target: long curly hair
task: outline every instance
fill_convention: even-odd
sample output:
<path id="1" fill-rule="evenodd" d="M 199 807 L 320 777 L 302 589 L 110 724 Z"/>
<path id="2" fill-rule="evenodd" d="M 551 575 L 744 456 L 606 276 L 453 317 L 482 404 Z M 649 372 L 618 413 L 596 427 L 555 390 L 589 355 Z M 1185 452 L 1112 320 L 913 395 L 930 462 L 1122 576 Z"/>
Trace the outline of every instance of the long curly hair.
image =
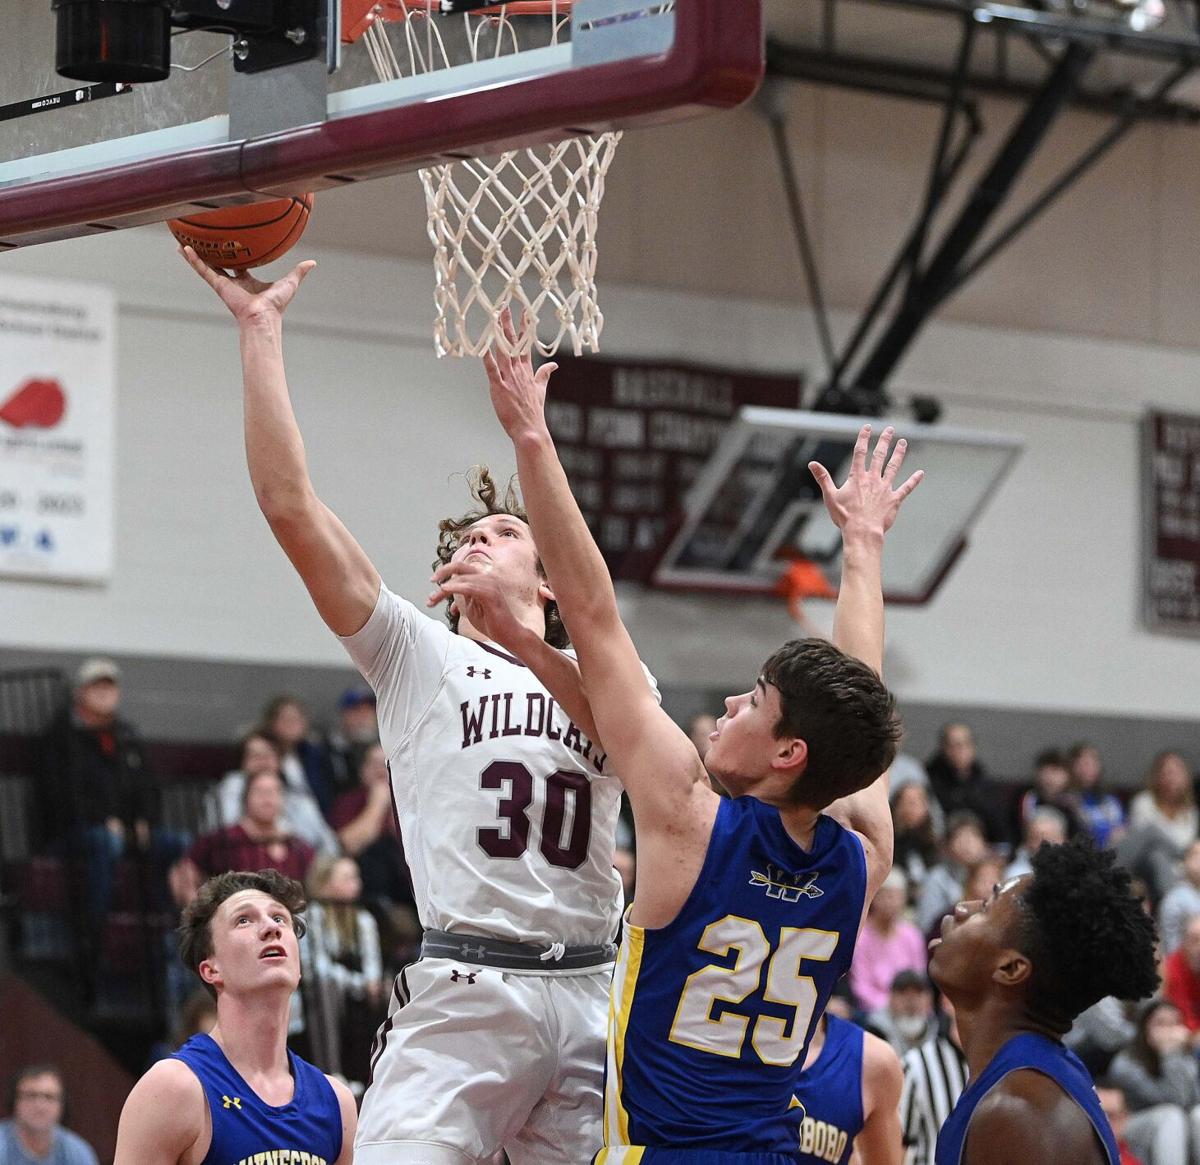
<path id="1" fill-rule="evenodd" d="M 515 476 L 510 479 L 502 495 L 496 482 L 487 466 L 473 466 L 466 474 L 469 489 L 475 505 L 459 517 L 441 519 L 438 527 L 439 533 L 434 569 L 449 562 L 466 530 L 482 518 L 497 514 L 512 516 L 528 524 L 528 517 L 521 501 Z M 545 609 L 545 641 L 554 647 L 561 648 L 569 646 L 570 640 L 555 601 L 547 601 Z M 451 604 L 447 604 L 447 619 L 452 630 L 457 633 L 460 617 Z M 537 568 L 541 575 L 546 576 L 539 557 Z"/>

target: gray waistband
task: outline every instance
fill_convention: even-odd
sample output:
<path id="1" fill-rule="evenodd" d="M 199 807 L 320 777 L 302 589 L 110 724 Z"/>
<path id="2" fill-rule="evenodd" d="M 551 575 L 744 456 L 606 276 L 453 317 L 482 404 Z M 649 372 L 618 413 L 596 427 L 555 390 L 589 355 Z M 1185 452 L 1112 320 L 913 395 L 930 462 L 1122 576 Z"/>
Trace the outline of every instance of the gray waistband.
<path id="1" fill-rule="evenodd" d="M 489 938 L 427 929 L 422 939 L 421 954 L 427 957 L 460 959 L 474 965 L 502 968 L 531 972 L 549 972 L 599 967 L 614 962 L 618 950 L 614 944 L 572 946 L 556 943 L 543 945 L 512 943 Z"/>

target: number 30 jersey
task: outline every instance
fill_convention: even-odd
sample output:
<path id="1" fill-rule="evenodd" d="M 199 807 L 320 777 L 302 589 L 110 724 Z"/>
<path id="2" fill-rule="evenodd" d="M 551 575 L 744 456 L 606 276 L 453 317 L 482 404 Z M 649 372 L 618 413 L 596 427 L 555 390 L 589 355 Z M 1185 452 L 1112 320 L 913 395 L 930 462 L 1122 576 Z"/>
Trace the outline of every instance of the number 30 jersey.
<path id="1" fill-rule="evenodd" d="M 790 1105 L 797 1068 L 836 982 L 849 968 L 865 901 L 867 864 L 860 839 L 827 815 L 818 817 L 811 852 L 806 852 L 786 833 L 777 810 L 746 795 L 719 805 L 702 871 L 682 911 L 669 926 L 652 930 L 626 924 L 612 990 L 605 1101 L 605 1148 L 595 1159 L 601 1163 L 641 1160 L 621 1146 L 795 1156 L 803 1110 Z"/>
<path id="2" fill-rule="evenodd" d="M 421 923 L 429 928 L 525 943 L 601 944 L 614 941 L 621 911 L 621 885 L 612 863 L 621 788 L 603 752 L 576 727 L 531 670 L 495 644 L 478 642 L 456 634 L 383 586 L 375 608 L 363 629 L 341 641 L 376 694 L 381 742 L 388 756 L 393 796 Z"/>

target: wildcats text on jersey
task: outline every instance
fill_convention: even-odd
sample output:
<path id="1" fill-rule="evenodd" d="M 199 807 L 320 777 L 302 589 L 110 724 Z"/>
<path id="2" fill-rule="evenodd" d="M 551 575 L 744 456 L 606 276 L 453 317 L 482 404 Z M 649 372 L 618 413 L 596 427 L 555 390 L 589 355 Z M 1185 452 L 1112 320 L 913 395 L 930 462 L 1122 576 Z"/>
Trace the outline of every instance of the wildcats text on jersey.
<path id="1" fill-rule="evenodd" d="M 566 730 L 555 724 L 556 701 L 548 694 L 528 691 L 523 693 L 496 692 L 483 695 L 472 701 L 463 701 L 459 706 L 463 731 L 461 748 L 466 749 L 483 741 L 516 736 L 539 737 L 552 741 L 558 741 L 590 762 L 598 773 L 603 773 L 607 756 L 594 748 L 593 743 L 569 720 Z"/>

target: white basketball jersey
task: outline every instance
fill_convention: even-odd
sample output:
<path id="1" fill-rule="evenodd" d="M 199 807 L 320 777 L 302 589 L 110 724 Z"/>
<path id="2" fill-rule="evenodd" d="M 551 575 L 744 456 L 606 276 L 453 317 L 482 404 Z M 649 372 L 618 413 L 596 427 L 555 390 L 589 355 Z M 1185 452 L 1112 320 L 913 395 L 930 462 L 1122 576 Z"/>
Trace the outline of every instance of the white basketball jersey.
<path id="1" fill-rule="evenodd" d="M 459 636 L 383 586 L 373 614 L 361 631 L 341 641 L 376 694 L 381 742 L 388 756 L 393 794 L 421 922 L 425 927 L 517 942 L 591 944 L 614 941 L 622 907 L 620 879 L 613 868 L 615 831 L 622 789 L 605 756 L 571 721 L 530 669 L 496 645 Z"/>

